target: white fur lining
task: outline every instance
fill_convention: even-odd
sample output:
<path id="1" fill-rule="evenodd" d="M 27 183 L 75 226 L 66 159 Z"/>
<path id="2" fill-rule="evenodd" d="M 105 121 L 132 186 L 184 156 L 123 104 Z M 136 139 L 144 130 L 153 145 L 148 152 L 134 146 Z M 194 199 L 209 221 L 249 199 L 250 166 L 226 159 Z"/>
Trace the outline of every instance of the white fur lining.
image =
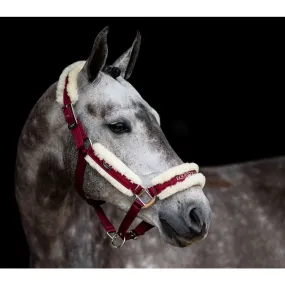
<path id="1" fill-rule="evenodd" d="M 204 175 L 201 173 L 197 173 L 197 174 L 190 176 L 187 177 L 184 181 L 168 187 L 159 194 L 156 196 L 161 200 L 162 200 L 180 191 L 186 190 L 188 188 L 198 185 L 202 187 L 203 188 L 205 184 L 206 180 Z"/>
<path id="2" fill-rule="evenodd" d="M 68 74 L 69 77 L 69 81 L 67 87 L 68 97 L 69 95 L 72 104 L 74 104 L 78 101 L 77 82 L 77 76 L 83 67 L 85 63 L 85 61 L 78 61 L 66 67 L 61 74 L 57 85 L 56 96 L 56 100 L 59 104 L 63 106 L 63 97 L 65 85 L 65 81 Z"/>
<path id="3" fill-rule="evenodd" d="M 167 170 L 163 173 L 159 175 L 152 179 L 153 186 L 154 185 L 159 184 L 169 180 L 175 176 L 182 174 L 189 171 L 194 170 L 197 172 L 199 171 L 199 168 L 197 164 L 193 163 L 184 163 L 184 164 L 173 167 Z"/>
<path id="4" fill-rule="evenodd" d="M 110 165 L 116 170 L 127 177 L 130 180 L 134 183 L 137 184 L 141 185 L 142 182 L 140 177 L 137 175 L 130 169 L 119 159 L 111 152 L 109 150 L 99 143 L 94 143 L 92 147 L 95 153 L 100 159 L 105 161 L 106 163 Z"/>
<path id="5" fill-rule="evenodd" d="M 135 184 L 141 185 L 142 182 L 139 176 L 138 176 L 133 172 L 120 160 L 112 153 L 109 150 L 99 143 L 93 143 L 92 147 L 96 155 L 97 156 L 102 160 L 103 160 L 112 167 L 119 172 L 124 175 Z M 128 196 L 133 196 L 133 193 L 116 180 L 103 169 L 88 155 L 84 158 L 90 165 L 90 166 L 96 170 L 107 180 L 122 193 Z"/>
<path id="6" fill-rule="evenodd" d="M 101 175 L 108 181 L 117 189 L 122 193 L 130 197 L 134 195 L 133 194 L 130 190 L 125 187 L 111 176 L 103 169 L 88 155 L 87 156 L 86 154 L 85 159 L 93 169 L 97 170 L 99 173 Z"/>

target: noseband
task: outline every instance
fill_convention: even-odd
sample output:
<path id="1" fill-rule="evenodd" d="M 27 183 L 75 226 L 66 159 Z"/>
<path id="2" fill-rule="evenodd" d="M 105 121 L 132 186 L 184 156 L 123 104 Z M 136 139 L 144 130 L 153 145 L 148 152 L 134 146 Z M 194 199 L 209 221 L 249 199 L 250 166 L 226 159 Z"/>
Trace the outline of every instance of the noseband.
<path id="1" fill-rule="evenodd" d="M 99 143 L 92 144 L 85 131 L 82 124 L 74 112 L 73 106 L 78 99 L 77 90 L 77 75 L 80 71 L 84 62 L 78 62 L 66 68 L 62 73 L 59 80 L 57 88 L 57 100 L 62 106 L 64 116 L 69 129 L 72 133 L 78 154 L 75 176 L 75 186 L 80 196 L 89 204 L 93 207 L 107 233 L 111 240 L 111 245 L 116 248 L 122 247 L 126 240 L 135 239 L 154 227 L 143 220 L 135 229 L 129 231 L 129 228 L 141 209 L 145 209 L 151 206 L 157 198 L 162 200 L 178 192 L 193 186 L 200 186 L 203 188 L 205 184 L 205 178 L 203 174 L 198 173 L 199 169 L 195 163 L 186 163 L 169 169 L 163 173 L 152 179 L 152 186 L 147 188 L 142 186 L 142 182 L 139 176 L 129 169 L 121 160 Z M 84 175 L 87 163 L 109 182 L 118 190 L 125 195 L 133 198 L 133 202 L 117 231 L 106 216 L 101 206 L 106 202 L 102 201 L 89 199 L 85 194 L 83 187 Z M 119 242 L 118 237 L 121 239 Z"/>

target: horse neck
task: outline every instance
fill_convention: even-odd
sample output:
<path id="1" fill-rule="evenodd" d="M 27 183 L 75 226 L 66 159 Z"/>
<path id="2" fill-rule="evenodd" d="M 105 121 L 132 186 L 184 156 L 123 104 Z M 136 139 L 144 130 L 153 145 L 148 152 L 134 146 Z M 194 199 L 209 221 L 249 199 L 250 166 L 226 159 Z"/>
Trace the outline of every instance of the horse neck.
<path id="1" fill-rule="evenodd" d="M 102 237 L 101 229 L 93 209 L 78 195 L 74 186 L 74 173 L 77 157 L 72 136 L 65 123 L 61 109 L 55 100 L 55 93 L 56 85 L 52 85 L 39 100 L 30 114 L 24 127 L 19 141 L 16 168 L 16 195 L 22 217 L 23 225 L 32 254 L 33 266 L 50 267 L 90 267 L 103 266 L 105 261 L 97 257 L 104 248 L 103 244 L 108 242 L 107 238 Z"/>

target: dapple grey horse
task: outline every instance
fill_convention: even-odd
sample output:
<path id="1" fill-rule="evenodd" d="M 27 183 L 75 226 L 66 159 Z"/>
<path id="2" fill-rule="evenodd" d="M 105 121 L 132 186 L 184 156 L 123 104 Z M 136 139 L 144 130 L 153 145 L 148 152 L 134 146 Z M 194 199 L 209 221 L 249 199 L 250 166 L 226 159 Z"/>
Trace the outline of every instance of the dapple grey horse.
<path id="1" fill-rule="evenodd" d="M 97 35 L 90 55 L 86 62 L 76 62 L 64 70 L 58 82 L 49 87 L 33 108 L 22 131 L 19 141 L 16 165 L 16 195 L 31 255 L 31 266 L 38 267 L 104 267 L 109 265 L 109 257 L 115 249 L 110 247 L 108 237 L 101 228 L 94 211 L 78 194 L 74 185 L 74 176 L 77 157 L 77 153 L 72 136 L 67 126 L 62 112 L 63 96 L 65 85 L 65 76 L 69 76 L 68 92 L 76 113 L 91 141 L 100 143 L 119 161 L 118 165 L 125 165 L 140 177 L 143 185 L 147 185 L 156 177 L 173 169 L 175 173 L 182 162 L 169 144 L 160 127 L 160 119 L 158 113 L 147 103 L 127 80 L 132 73 L 140 49 L 141 37 L 139 32 L 131 47 L 111 65 L 111 69 L 106 66 L 108 51 L 107 39 L 108 26 Z M 193 185 L 168 197 L 157 199 L 151 207 L 141 210 L 138 217 L 159 229 L 161 239 L 172 246 L 185 247 L 206 237 L 208 232 L 211 219 L 210 203 L 202 191 L 203 183 Z M 84 178 L 84 195 L 89 199 L 105 201 L 126 213 L 134 200 L 125 194 L 117 184 L 113 185 L 92 168 L 89 164 L 87 166 Z M 135 240 L 126 242 L 124 247 L 128 247 Z M 126 170 L 128 175 L 133 175 L 130 170 Z M 112 70 L 116 71 L 116 76 L 112 75 Z M 174 188 L 169 188 L 169 196 Z M 141 238 L 149 239 L 147 234 Z"/>
<path id="2" fill-rule="evenodd" d="M 159 227 L 156 227 L 137 240 L 128 242 L 120 249 L 110 248 L 110 242 L 92 208 L 78 196 L 73 186 L 74 172 L 76 160 L 75 148 L 70 134 L 66 127 L 62 113 L 56 101 L 57 82 L 49 88 L 36 105 L 30 115 L 22 132 L 19 142 L 16 170 L 16 194 L 31 255 L 31 266 L 38 267 L 172 267 L 285 267 L 285 157 L 274 158 L 232 165 L 201 168 L 207 180 L 204 190 L 210 202 L 212 210 L 212 223 L 207 238 L 186 248 L 180 248 L 163 242 L 159 233 L 165 238 Z M 86 92 L 79 93 L 80 98 L 76 107 L 76 111 L 94 140 L 98 140 L 106 145 L 140 175 L 162 171 L 170 166 L 157 167 L 165 163 L 165 156 L 170 165 L 181 163 L 167 143 L 158 125 L 160 116 L 146 104 L 123 78 L 127 79 L 131 74 L 138 51 L 139 37 L 135 40 L 134 44 L 119 60 L 123 76 L 115 80 L 102 71 L 107 51 L 104 32 L 101 36 L 100 47 L 95 45 L 90 58 L 99 52 L 100 56 L 95 57 L 101 79 L 89 84 L 83 73 L 79 83 Z M 106 206 L 107 214 L 117 226 L 131 203 L 87 166 L 84 189 L 91 197 L 103 199 L 110 202 Z M 203 202 L 205 210 L 209 209 L 200 189 L 192 189 L 178 193 L 164 201 L 156 201 L 154 205 L 147 210 L 155 210 L 150 215 L 142 213 L 141 217 L 155 224 L 158 211 L 167 212 L 175 216 L 179 202 L 183 204 Z M 127 106 L 123 117 L 136 124 L 131 133 L 125 133 L 125 138 L 119 137 L 100 124 L 108 118 L 107 114 L 120 105 L 119 112 L 123 110 L 122 103 Z"/>

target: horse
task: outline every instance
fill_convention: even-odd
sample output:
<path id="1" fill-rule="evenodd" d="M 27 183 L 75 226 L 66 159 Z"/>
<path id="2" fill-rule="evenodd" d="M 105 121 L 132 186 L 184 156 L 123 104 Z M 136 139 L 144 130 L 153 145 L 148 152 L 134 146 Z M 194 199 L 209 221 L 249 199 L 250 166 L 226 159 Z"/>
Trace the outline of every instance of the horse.
<path id="1" fill-rule="evenodd" d="M 53 83 L 39 99 L 31 111 L 22 130 L 18 143 L 15 173 L 15 192 L 23 227 L 30 251 L 30 266 L 38 268 L 71 267 L 128 267 L 132 265 L 120 263 L 120 254 L 111 262 L 107 256 L 112 256 L 115 249 L 123 255 L 125 248 L 136 248 L 143 238 L 147 243 L 143 262 L 151 266 L 148 255 L 149 248 L 161 243 L 158 238 L 148 237 L 148 230 L 158 231 L 163 242 L 172 247 L 185 248 L 206 238 L 211 224 L 211 209 L 209 201 L 203 191 L 206 180 L 196 163 L 184 163 L 171 147 L 160 126 L 160 115 L 145 101 L 134 87 L 127 81 L 132 73 L 140 50 L 141 36 L 138 32 L 130 48 L 111 65 L 106 64 L 108 53 L 107 39 L 109 28 L 105 27 L 96 37 L 88 60 L 75 62 L 64 69 L 57 82 Z M 114 223 L 123 212 L 125 216 L 117 231 L 106 215 L 104 208 Z M 139 222 L 134 230 L 129 230 L 130 225 Z M 159 253 L 163 260 L 163 252 Z"/>

